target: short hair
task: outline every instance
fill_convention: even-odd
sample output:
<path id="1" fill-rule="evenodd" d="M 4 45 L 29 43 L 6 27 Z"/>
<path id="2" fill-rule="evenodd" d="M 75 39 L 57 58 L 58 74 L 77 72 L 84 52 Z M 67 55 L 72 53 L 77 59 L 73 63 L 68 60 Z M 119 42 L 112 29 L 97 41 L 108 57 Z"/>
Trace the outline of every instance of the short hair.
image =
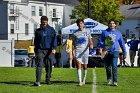
<path id="1" fill-rule="evenodd" d="M 42 16 L 41 19 L 41 21 L 48 21 L 48 17 L 46 16 Z"/>
<path id="2" fill-rule="evenodd" d="M 117 24 L 117 21 L 116 20 L 112 18 L 112 19 L 111 18 L 108 22 L 109 25 L 111 22 L 112 21 L 116 24 Z"/>
<path id="3" fill-rule="evenodd" d="M 83 22 L 84 24 L 84 20 L 82 19 L 78 19 L 77 18 L 76 23 L 78 26 L 80 22 Z"/>

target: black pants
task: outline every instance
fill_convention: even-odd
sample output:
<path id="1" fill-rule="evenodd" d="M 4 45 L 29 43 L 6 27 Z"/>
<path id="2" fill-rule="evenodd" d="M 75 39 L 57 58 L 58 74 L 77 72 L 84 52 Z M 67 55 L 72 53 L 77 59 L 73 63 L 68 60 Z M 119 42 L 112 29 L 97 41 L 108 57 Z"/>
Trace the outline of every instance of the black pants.
<path id="1" fill-rule="evenodd" d="M 44 50 L 40 50 L 40 48 L 35 55 L 36 55 L 36 82 L 40 82 L 41 81 L 42 69 L 45 65 L 46 75 L 46 82 L 50 81 L 52 69 L 52 64 L 49 58 L 50 52 L 51 54 L 51 49 Z"/>
<path id="2" fill-rule="evenodd" d="M 56 61 L 56 65 L 57 67 L 61 67 L 61 62 L 60 64 L 61 60 L 61 53 L 56 53 L 55 55 Z"/>

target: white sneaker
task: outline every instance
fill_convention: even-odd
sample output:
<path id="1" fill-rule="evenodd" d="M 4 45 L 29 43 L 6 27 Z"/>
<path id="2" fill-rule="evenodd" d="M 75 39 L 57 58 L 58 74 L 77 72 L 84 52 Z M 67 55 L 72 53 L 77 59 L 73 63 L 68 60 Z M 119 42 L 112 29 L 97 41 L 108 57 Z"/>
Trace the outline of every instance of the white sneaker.
<path id="1" fill-rule="evenodd" d="M 73 67 L 71 66 L 68 68 L 73 69 Z"/>
<path id="2" fill-rule="evenodd" d="M 111 79 L 108 79 L 107 81 L 107 85 L 111 85 L 112 83 Z"/>
<path id="3" fill-rule="evenodd" d="M 85 82 L 85 81 L 83 81 L 82 83 L 84 86 Z"/>
<path id="4" fill-rule="evenodd" d="M 78 86 L 82 86 L 82 82 L 79 82 Z"/>
<path id="5" fill-rule="evenodd" d="M 118 86 L 117 82 L 114 82 L 113 84 L 114 86 Z"/>

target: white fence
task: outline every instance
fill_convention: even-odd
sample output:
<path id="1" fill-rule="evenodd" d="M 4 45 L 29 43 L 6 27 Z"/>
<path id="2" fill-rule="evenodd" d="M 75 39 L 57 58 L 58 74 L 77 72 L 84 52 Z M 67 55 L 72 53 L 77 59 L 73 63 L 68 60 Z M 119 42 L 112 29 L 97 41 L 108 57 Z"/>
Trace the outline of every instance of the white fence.
<path id="1" fill-rule="evenodd" d="M 14 40 L 0 40 L 0 67 L 14 67 Z"/>

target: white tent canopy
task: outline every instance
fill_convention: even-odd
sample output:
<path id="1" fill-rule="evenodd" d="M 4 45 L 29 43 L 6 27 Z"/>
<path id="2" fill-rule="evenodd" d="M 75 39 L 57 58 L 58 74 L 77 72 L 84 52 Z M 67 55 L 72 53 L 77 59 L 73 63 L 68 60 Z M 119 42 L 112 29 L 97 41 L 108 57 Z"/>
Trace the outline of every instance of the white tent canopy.
<path id="1" fill-rule="evenodd" d="M 101 34 L 103 30 L 105 30 L 109 27 L 107 26 L 102 24 L 96 21 L 89 18 L 88 18 L 84 20 L 84 24 L 86 28 L 89 28 L 92 34 Z M 62 28 L 62 34 L 71 34 L 77 30 L 78 28 L 77 24 L 75 23 L 71 25 L 64 28 Z"/>

